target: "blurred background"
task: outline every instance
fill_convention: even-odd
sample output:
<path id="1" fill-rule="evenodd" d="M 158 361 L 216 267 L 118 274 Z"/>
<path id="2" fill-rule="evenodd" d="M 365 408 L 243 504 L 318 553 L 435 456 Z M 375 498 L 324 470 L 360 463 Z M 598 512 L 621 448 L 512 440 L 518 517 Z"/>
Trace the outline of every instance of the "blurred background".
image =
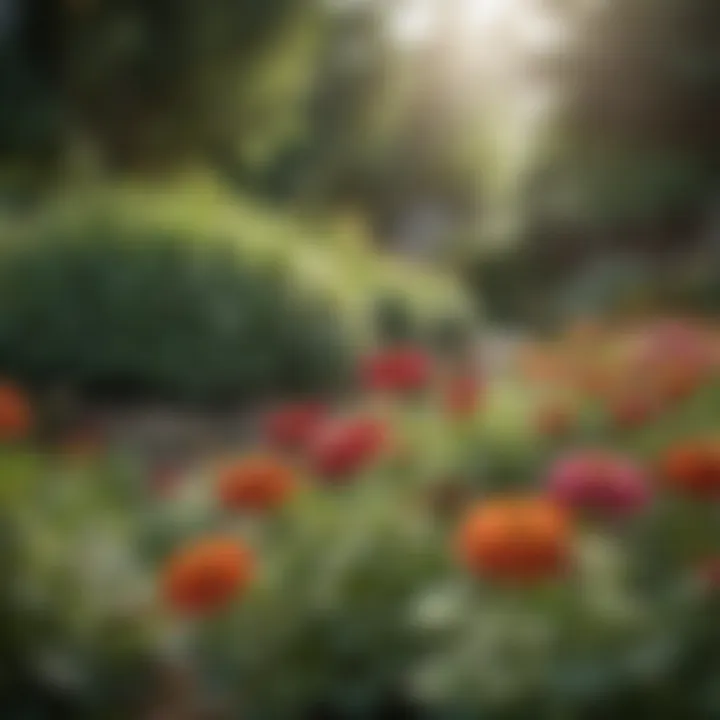
<path id="1" fill-rule="evenodd" d="M 555 455 L 596 442 L 655 469 L 664 450 L 716 429 L 719 405 L 717 319 L 720 308 L 720 3 L 716 0 L 0 0 L 0 616 L 0 716 L 13 720 L 264 718 L 571 718 L 644 717 L 718 719 L 718 509 L 704 500 L 720 496 L 720 458 L 716 438 L 670 464 L 700 502 L 660 501 L 634 525 L 602 524 L 572 544 L 564 526 L 511 507 L 492 515 L 487 543 L 534 567 L 544 555 L 586 554 L 571 588 L 504 595 L 475 566 L 460 572 L 447 549 L 460 509 L 491 492 L 535 492 Z M 245 539 L 220 600 L 244 599 L 228 616 L 201 626 L 199 647 L 156 591 L 166 576 L 190 584 L 180 603 L 204 599 L 205 565 L 185 567 L 184 545 L 221 530 Z M 310 398 L 318 404 L 280 414 L 281 436 L 338 426 L 356 483 L 322 477 L 335 447 L 288 459 L 254 422 L 269 408 Z M 218 453 L 242 451 L 259 434 L 275 487 L 244 487 L 246 466 L 229 464 L 229 491 L 217 499 Z M 512 367 L 516 342 L 563 330 L 560 343 L 530 347 L 525 368 Z M 713 607 L 693 603 L 694 568 L 709 558 L 704 580 L 715 590 Z M 225 715 L 191 712 L 192 697 L 217 693 L 228 701 Z M 398 431 L 376 474 L 366 470 L 388 432 Z M 200 557 L 216 570 L 227 554 L 210 542 Z M 647 320 L 672 313 L 696 320 L 658 328 Z M 358 389 L 357 360 L 380 361 Z M 347 409 L 381 418 L 346 428 Z M 298 466 L 304 482 L 298 501 L 288 502 Z M 612 332 L 584 324 L 605 317 Z M 473 535 L 466 553 L 477 566 Z"/>
<path id="2" fill-rule="evenodd" d="M 355 282 L 358 253 L 397 258 L 423 267 L 407 273 L 406 286 L 428 268 L 436 275 L 447 273 L 464 282 L 471 305 L 482 304 L 489 319 L 516 324 L 552 323 L 569 313 L 618 306 L 626 312 L 667 304 L 711 312 L 717 309 L 718 187 L 720 91 L 720 10 L 713 0 L 255 0 L 162 1 L 102 0 L 1 0 L 0 152 L 3 250 L 13 257 L 21 244 L 25 274 L 42 272 L 27 255 L 29 240 L 51 241 L 60 256 L 52 274 L 81 272 L 66 245 L 93 244 L 91 262 L 126 268 L 130 287 L 152 272 L 132 265 L 150 264 L 183 234 L 188 252 L 211 255 L 230 240 L 251 254 L 268 253 L 271 243 L 283 262 L 293 254 L 292 274 L 301 266 L 344 289 Z M 58 372 L 87 373 L 84 383 L 129 383 L 85 357 L 58 328 L 68 346 L 39 361 L 8 327 L 0 352 L 2 364 L 41 376 Z M 143 257 L 111 258 L 126 238 Z M 383 270 L 368 269 L 368 282 L 397 288 L 396 280 L 380 280 Z M 90 306 L 64 313 L 80 326 Z M 24 300 L 23 321 L 42 322 Z M 17 283 L 28 288 L 37 280 L 12 271 Z M 181 280 L 166 267 L 160 273 L 172 284 Z M 120 376 L 142 360 L 128 357 Z M 168 384 L 183 384 L 180 368 Z"/>

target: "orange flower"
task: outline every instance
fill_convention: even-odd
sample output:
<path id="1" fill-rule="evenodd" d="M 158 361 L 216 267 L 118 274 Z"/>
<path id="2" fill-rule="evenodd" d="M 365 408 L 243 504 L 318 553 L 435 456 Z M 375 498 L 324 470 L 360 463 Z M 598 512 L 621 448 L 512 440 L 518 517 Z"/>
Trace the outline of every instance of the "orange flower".
<path id="1" fill-rule="evenodd" d="M 720 497 L 720 441 L 712 439 L 700 439 L 676 445 L 670 448 L 663 459 L 663 468 L 664 474 L 670 484 L 678 490 L 700 499 L 712 499 Z"/>
<path id="2" fill-rule="evenodd" d="M 247 588 L 253 576 L 254 562 L 250 551 L 243 545 L 231 538 L 206 538 L 190 546 L 179 550 L 170 559 L 164 570 L 162 578 L 163 594 L 167 603 L 175 610 L 185 614 L 197 615 L 215 611 L 226 605 L 238 594 Z"/>
<path id="3" fill-rule="evenodd" d="M 15 441 L 26 437 L 31 430 L 33 418 L 30 404 L 24 393 L 16 386 L 8 382 L 0 383 L 0 441 Z"/>
<path id="4" fill-rule="evenodd" d="M 493 580 L 506 581 L 538 581 L 557 574 L 566 566 L 570 551 L 571 527 L 567 514 L 559 507 L 550 501 L 537 498 L 503 498 L 482 503 L 472 509 L 460 528 L 456 540 L 457 553 L 461 561 L 474 573 Z"/>
<path id="5" fill-rule="evenodd" d="M 280 507 L 295 490 L 295 476 L 290 468 L 270 457 L 253 456 L 222 468 L 219 474 L 218 495 L 223 505 L 227 508 L 238 511 L 264 512 Z"/>

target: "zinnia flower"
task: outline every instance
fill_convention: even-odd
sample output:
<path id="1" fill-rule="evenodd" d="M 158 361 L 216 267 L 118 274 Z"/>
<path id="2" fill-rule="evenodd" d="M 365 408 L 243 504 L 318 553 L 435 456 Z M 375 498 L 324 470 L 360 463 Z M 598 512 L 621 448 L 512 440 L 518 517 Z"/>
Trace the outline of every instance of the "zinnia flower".
<path id="1" fill-rule="evenodd" d="M 494 580 L 530 582 L 539 581 L 558 574 L 566 567 L 569 558 L 571 538 L 571 526 L 566 511 L 548 500 L 536 498 L 506 498 L 484 502 L 472 509 L 460 527 L 456 539 L 456 550 L 460 560 L 472 573 Z"/>
<path id="2" fill-rule="evenodd" d="M 314 471 L 323 477 L 331 479 L 341 479 L 359 472 L 375 461 L 388 445 L 388 434 L 385 425 L 372 418 L 361 417 L 340 419 L 325 424 L 313 439 L 309 448 L 309 462 Z"/>
<path id="3" fill-rule="evenodd" d="M 380 351 L 364 359 L 361 363 L 360 372 L 362 382 L 365 388 L 378 392 L 405 394 L 417 392 L 426 388 L 430 381 L 433 373 L 433 363 L 429 354 L 422 349 L 411 347 L 399 347 Z"/>
<path id="4" fill-rule="evenodd" d="M 697 439 L 678 444 L 670 448 L 666 453 L 662 461 L 663 473 L 670 485 L 683 493 L 701 500 L 716 499 L 720 497 L 720 442 L 716 439 Z"/>
<path id="5" fill-rule="evenodd" d="M 178 612 L 194 615 L 209 613 L 220 609 L 230 603 L 236 596 L 247 588 L 254 574 L 254 562 L 250 551 L 235 539 L 222 537 L 205 539 L 177 551 L 169 560 L 163 572 L 162 581 L 163 594 L 168 604 Z"/>
<path id="6" fill-rule="evenodd" d="M 549 491 L 555 500 L 574 509 L 587 511 L 613 517 L 625 516 L 637 512 L 645 506 L 650 496 L 647 479 L 643 470 L 631 460 L 625 457 L 602 451 L 580 451 L 564 457 L 551 468 L 548 481 Z"/>
<path id="7" fill-rule="evenodd" d="M 267 440 L 273 445 L 286 450 L 297 450 L 304 447 L 326 417 L 327 409 L 323 404 L 316 402 L 309 402 L 287 405 L 276 409 L 266 416 L 264 424 L 264 434 Z"/>
<path id="8" fill-rule="evenodd" d="M 25 438 L 30 432 L 33 420 L 32 408 L 25 394 L 18 387 L 10 382 L 0 383 L 0 441 L 15 441 Z"/>
<path id="9" fill-rule="evenodd" d="M 222 503 L 226 508 L 237 511 L 263 512 L 277 508 L 283 504 L 296 488 L 295 476 L 291 469 L 271 457 L 252 456 L 221 468 L 218 481 L 218 494 Z"/>

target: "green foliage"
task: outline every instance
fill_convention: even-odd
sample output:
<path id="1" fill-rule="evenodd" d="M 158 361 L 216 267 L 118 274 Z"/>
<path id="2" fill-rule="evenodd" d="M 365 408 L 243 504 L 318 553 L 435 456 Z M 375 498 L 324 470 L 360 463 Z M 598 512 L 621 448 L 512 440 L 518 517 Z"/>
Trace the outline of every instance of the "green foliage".
<path id="1" fill-rule="evenodd" d="M 392 697 L 405 697 L 407 718 L 538 718 L 552 720 L 560 715 L 592 720 L 612 711 L 624 719 L 666 708 L 670 717 L 711 718 L 717 706 L 711 680 L 720 660 L 717 651 L 717 607 L 697 584 L 683 548 L 701 525 L 708 532 L 702 551 L 713 551 L 717 509 L 681 501 L 657 489 L 658 501 L 648 514 L 620 524 L 588 524 L 577 528 L 572 574 L 544 585 L 506 587 L 470 577 L 452 558 L 455 518 L 436 513 L 430 490 L 467 449 L 481 448 L 481 462 L 470 471 L 473 495 L 506 492 L 509 469 L 525 490 L 539 487 L 545 467 L 560 447 L 537 434 L 530 420 L 535 399 L 523 386 L 507 381 L 494 387 L 482 412 L 459 427 L 439 414 L 435 397 L 391 408 L 392 428 L 411 443 L 409 463 L 390 457 L 348 484 L 331 486 L 306 476 L 296 497 L 269 516 L 239 515 L 223 508 L 216 498 L 214 470 L 201 467 L 182 474 L 170 494 L 155 494 L 148 469 L 109 454 L 80 461 L 5 449 L 0 453 L 3 587 L 1 593 L 6 652 L 34 698 L 17 712 L 53 713 L 41 701 L 47 688 L 60 685 L 74 716 L 106 717 L 111 706 L 122 716 L 136 710 L 125 682 L 141 694 L 148 690 L 140 677 L 153 662 L 191 661 L 203 687 L 228 705 L 230 713 L 252 718 L 317 716 L 375 718 L 390 712 Z M 156 593 L 157 577 L 169 552 L 197 537 L 216 532 L 238 534 L 257 557 L 257 573 L 251 588 L 224 612 L 186 624 L 170 614 Z M 674 440 L 706 431 L 712 424 L 718 400 L 718 385 L 712 385 L 647 426 L 621 433 L 600 422 L 592 439 L 651 462 Z M 8 699 L 18 687 L 16 676 L 8 676 Z M 567 448 L 578 445 L 580 436 L 566 439 Z"/>
<path id="2" fill-rule="evenodd" d="M 212 0 L 202 3 L 155 0 L 140 3 L 121 0 L 70 0 L 60 3 L 10 1 L 3 15 L 3 67 L 0 76 L 0 101 L 10 110 L 3 116 L 0 155 L 37 162 L 47 170 L 59 157 L 72 153 L 76 140 L 97 150 L 101 164 L 115 170 L 176 166 L 191 157 L 224 163 L 278 143 L 297 132 L 298 116 L 311 74 L 322 13 L 319 4 L 287 0 Z"/>
<path id="3" fill-rule="evenodd" d="M 146 654 L 152 645 L 154 621 L 147 602 L 153 592 L 151 569 L 139 548 L 138 515 L 126 513 L 131 497 L 128 470 L 106 458 L 79 465 L 26 450 L 3 449 L 0 461 L 3 483 L 0 499 L 3 587 L 0 600 L 4 620 L 1 626 L 4 668 L 0 691 L 0 705 L 9 717 L 114 717 L 109 709 L 121 700 L 128 711 L 145 691 L 143 676 L 147 671 Z"/>
<path id="4" fill-rule="evenodd" d="M 255 257 L 241 227 L 237 233 L 199 226 L 146 224 L 139 220 L 119 225 L 116 217 L 99 214 L 83 218 L 75 227 L 43 227 L 34 237 L 6 246 L 2 256 L 0 365 L 6 373 L 40 387 L 64 384 L 98 395 L 151 396 L 200 401 L 247 399 L 278 392 L 301 392 L 332 386 L 342 379 L 344 363 L 351 346 L 347 322 L 328 295 L 302 284 L 290 259 Z"/>
<path id="5" fill-rule="evenodd" d="M 195 652 L 202 660 L 211 683 L 220 684 L 232 695 L 234 707 L 246 707 L 252 717 L 286 716 L 304 709 L 309 714 L 319 702 L 340 713 L 354 712 L 369 718 L 383 711 L 388 696 L 398 690 L 409 662 L 422 648 L 411 614 L 417 588 L 444 571 L 442 549 L 435 531 L 414 508 L 404 507 L 405 492 L 387 485 L 398 479 L 381 470 L 348 488 L 311 488 L 281 517 L 267 527 L 261 550 L 265 564 L 261 580 L 243 605 L 226 617 L 199 630 Z M 243 638 L 242 642 L 226 643 L 228 636 Z"/>
<path id="6" fill-rule="evenodd" d="M 460 285 L 441 273 L 434 273 L 425 268 L 414 267 L 404 268 L 401 264 L 385 262 L 378 267 L 376 286 L 372 293 L 370 310 L 372 314 L 376 334 L 382 343 L 413 342 L 430 346 L 439 353 L 455 354 L 474 342 L 476 330 L 475 323 L 478 318 L 469 297 L 465 295 Z"/>
<path id="7" fill-rule="evenodd" d="M 551 178 L 560 178 L 561 192 L 571 197 L 570 206 L 560 209 L 589 226 L 611 227 L 651 220 L 663 222 L 679 214 L 701 212 L 715 192 L 720 149 L 714 129 L 717 125 L 720 82 L 718 55 L 718 6 L 711 0 L 670 0 L 658 3 L 636 0 L 625 2 L 612 0 L 587 11 L 584 18 L 580 11 L 574 26 L 580 40 L 566 51 L 566 60 L 553 73 L 567 92 L 560 110 L 561 120 L 556 129 L 554 146 L 546 160 L 551 179 L 537 194 L 559 190 Z"/>
<path id="8" fill-rule="evenodd" d="M 62 198 L 26 228 L 10 225 L 0 259 L 0 367 L 5 373 L 39 387 L 66 385 L 91 394 L 121 397 L 158 397 L 176 400 L 233 402 L 273 395 L 325 390 L 342 384 L 349 357 L 374 335 L 373 301 L 391 282 L 405 309 L 420 327 L 438 312 L 464 313 L 464 296 L 451 281 L 384 263 L 367 250 L 346 248 L 335 230 L 273 215 L 247 202 L 234 201 L 198 184 L 188 187 L 135 187 Z"/>
<path id="9" fill-rule="evenodd" d="M 621 253 L 607 254 L 594 263 L 590 263 L 573 277 L 562 283 L 553 297 L 552 315 L 557 318 L 567 319 L 573 316 L 600 314 L 627 314 L 647 312 L 685 312 L 690 314 L 712 316 L 719 306 L 718 284 L 715 271 L 716 253 L 712 248 L 701 248 L 696 254 L 681 258 L 673 258 L 668 264 L 638 257 L 629 257 Z"/>

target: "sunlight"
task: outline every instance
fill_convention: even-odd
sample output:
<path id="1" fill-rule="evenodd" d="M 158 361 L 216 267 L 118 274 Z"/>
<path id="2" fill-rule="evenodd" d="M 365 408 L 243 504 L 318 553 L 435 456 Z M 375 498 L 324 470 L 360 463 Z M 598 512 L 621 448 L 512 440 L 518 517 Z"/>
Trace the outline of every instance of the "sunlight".
<path id="1" fill-rule="evenodd" d="M 453 26 L 475 40 L 491 41 L 491 46 L 504 53 L 508 51 L 508 41 L 515 47 L 531 51 L 548 50 L 567 39 L 567 28 L 561 17 L 536 0 L 444 0 L 398 0 L 390 14 L 390 33 L 400 45 L 414 45 L 436 35 L 446 29 L 440 19 L 454 19 Z M 487 54 L 488 45 L 476 45 L 477 54 Z"/>
<path id="2" fill-rule="evenodd" d="M 393 39 L 402 46 L 412 46 L 422 42 L 433 35 L 438 7 L 435 0 L 398 0 L 393 9 L 389 13 L 389 30 Z"/>
<path id="3" fill-rule="evenodd" d="M 475 127 L 476 142 L 483 156 L 492 158 L 493 175 L 483 181 L 486 204 L 483 220 L 487 235 L 496 235 L 498 239 L 513 235 L 518 214 L 516 210 L 523 184 L 549 131 L 558 105 L 558 89 L 551 78 L 543 76 L 543 61 L 568 45 L 572 37 L 573 12 L 561 13 L 539 0 L 397 0 L 390 15 L 390 31 L 399 49 L 409 52 L 437 43 L 445 55 L 445 69 L 447 85 L 454 87 L 456 105 Z"/>
<path id="4" fill-rule="evenodd" d="M 502 17 L 515 16 L 520 8 L 522 0 L 510 0 L 509 2 L 505 0 L 462 0 L 461 5 L 464 13 L 471 25 L 477 28 L 483 29 L 491 26 L 498 22 Z"/>

